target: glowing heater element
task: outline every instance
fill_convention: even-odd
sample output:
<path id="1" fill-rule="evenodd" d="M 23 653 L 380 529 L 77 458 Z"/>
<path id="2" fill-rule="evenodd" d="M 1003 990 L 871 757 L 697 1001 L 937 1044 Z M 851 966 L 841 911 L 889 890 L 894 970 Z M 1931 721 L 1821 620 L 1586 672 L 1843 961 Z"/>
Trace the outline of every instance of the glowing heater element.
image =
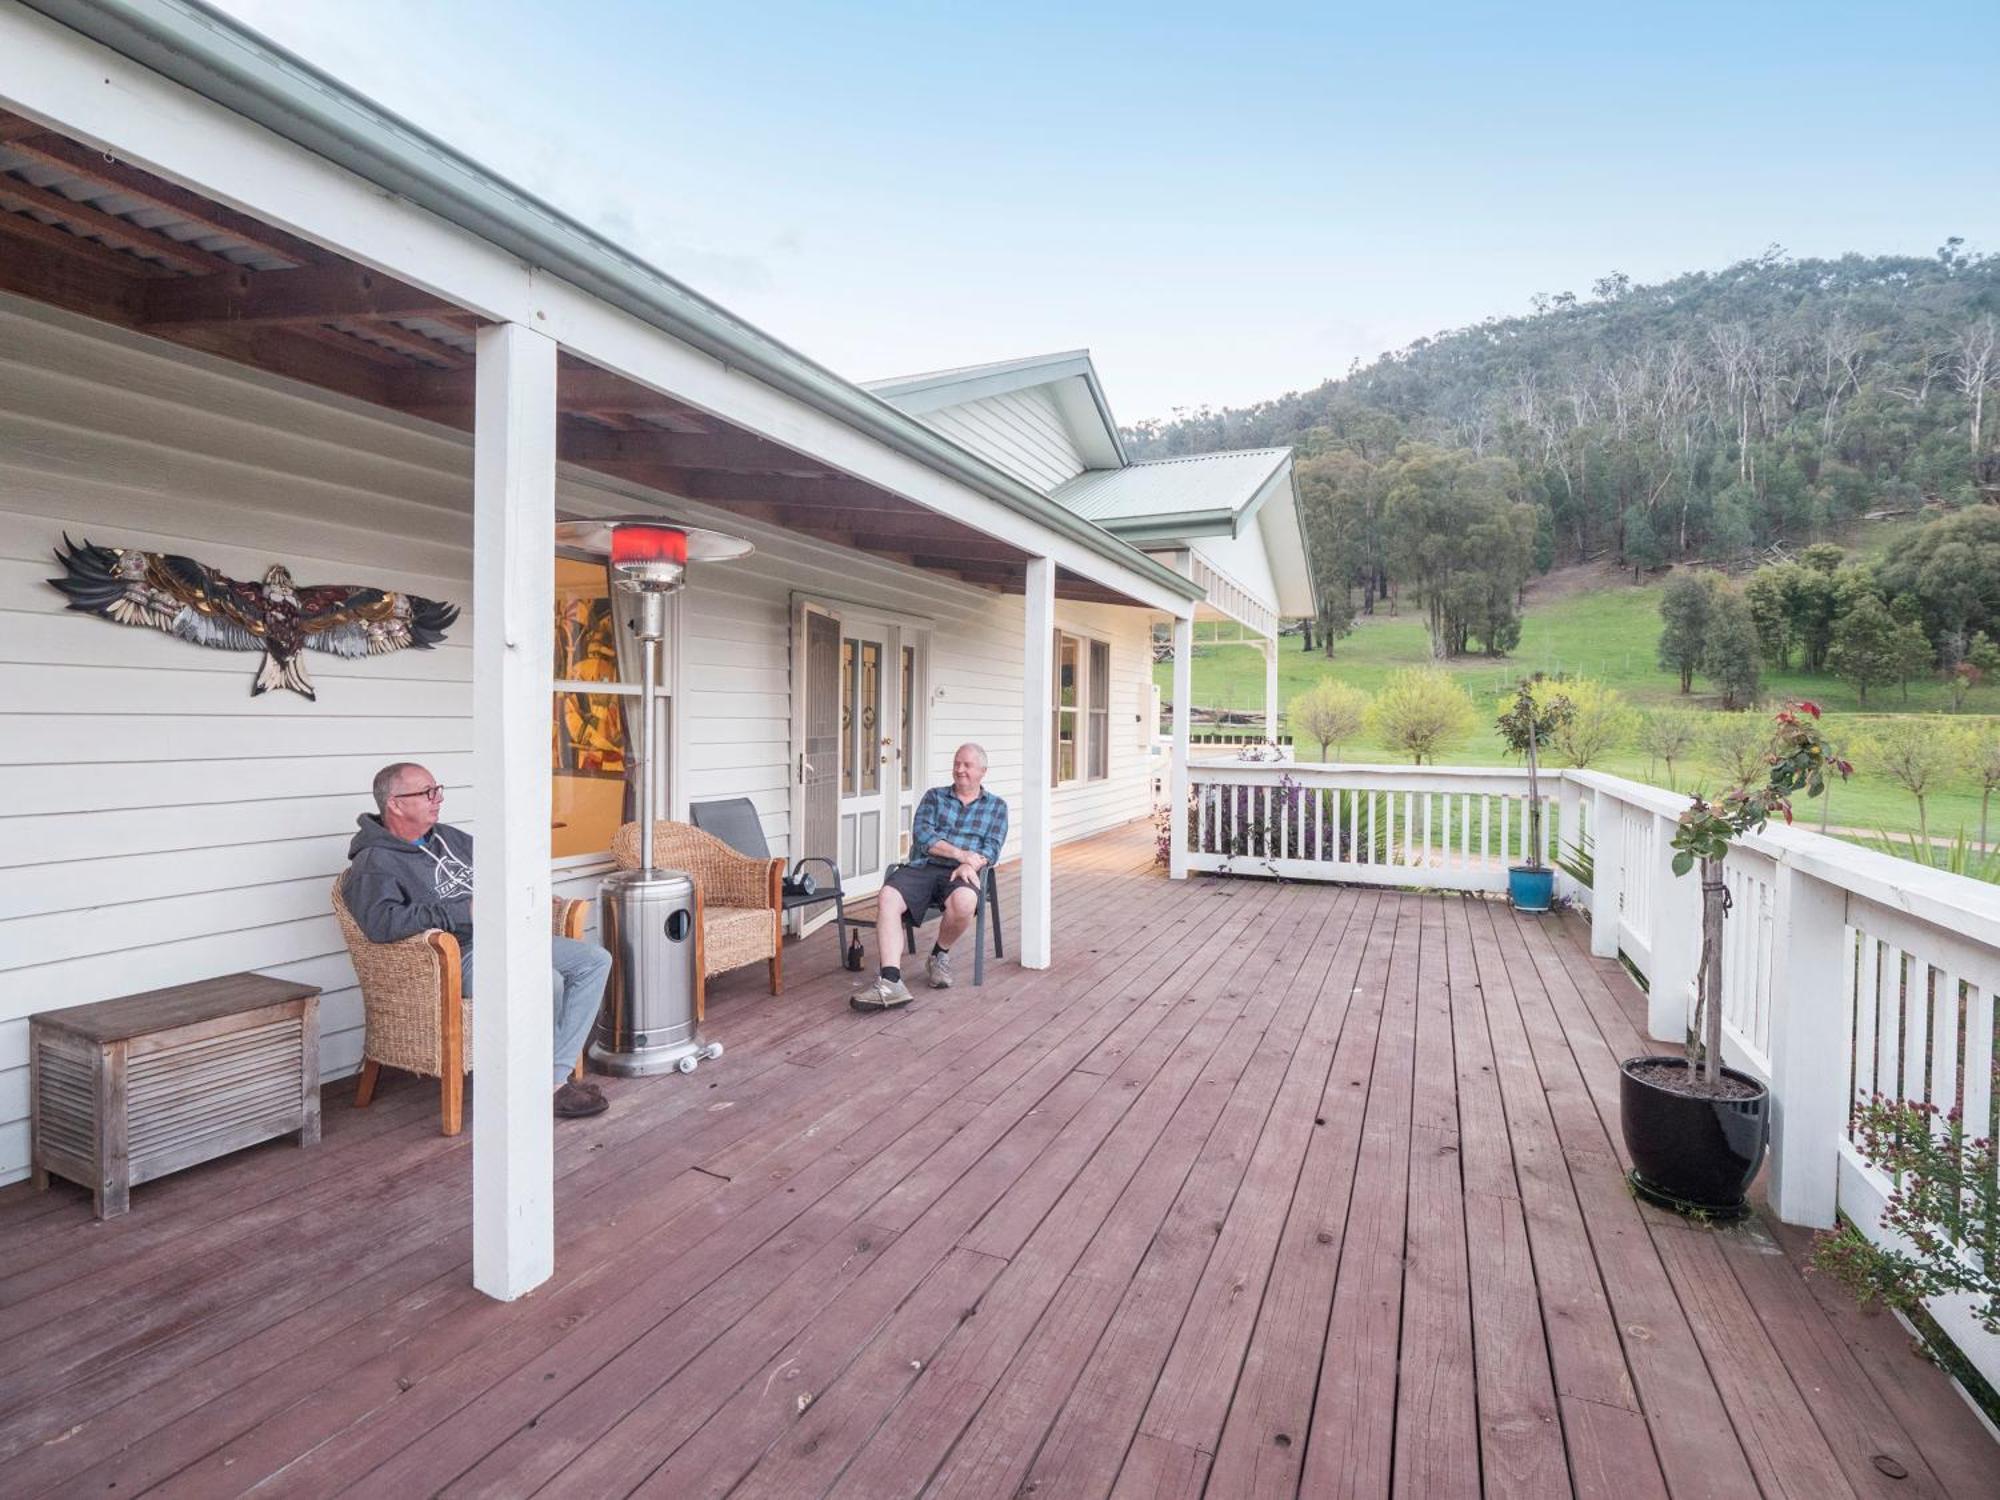
<path id="1" fill-rule="evenodd" d="M 680 587 L 684 581 L 688 554 L 688 535 L 683 529 L 659 525 L 626 523 L 612 526 L 609 540 L 610 563 L 625 585 L 636 590 L 670 592 Z"/>

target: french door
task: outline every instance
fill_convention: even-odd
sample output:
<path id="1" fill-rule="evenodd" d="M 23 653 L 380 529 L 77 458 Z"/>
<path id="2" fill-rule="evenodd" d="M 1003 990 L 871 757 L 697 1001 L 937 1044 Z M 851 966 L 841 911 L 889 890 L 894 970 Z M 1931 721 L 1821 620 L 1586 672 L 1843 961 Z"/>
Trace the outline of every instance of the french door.
<path id="1" fill-rule="evenodd" d="M 794 656 L 802 668 L 796 724 L 799 745 L 794 856 L 821 855 L 839 863 L 847 891 L 859 895 L 878 889 L 887 866 L 901 858 L 917 796 L 924 663 L 920 630 L 896 622 L 812 602 L 799 606 L 795 637 L 801 648 Z"/>

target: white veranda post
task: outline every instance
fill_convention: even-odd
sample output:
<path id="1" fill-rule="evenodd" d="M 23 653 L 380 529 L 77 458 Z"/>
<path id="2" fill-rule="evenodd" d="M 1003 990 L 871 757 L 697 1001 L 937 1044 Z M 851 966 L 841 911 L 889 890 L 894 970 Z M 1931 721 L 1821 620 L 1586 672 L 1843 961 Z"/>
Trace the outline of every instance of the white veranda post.
<path id="1" fill-rule="evenodd" d="M 1272 743 L 1277 743 L 1279 733 L 1278 638 L 1274 635 L 1262 641 L 1266 658 L 1265 725 L 1265 738 Z"/>
<path id="2" fill-rule="evenodd" d="M 1048 968 L 1052 960 L 1052 862 L 1051 785 L 1053 778 L 1054 560 L 1042 557 L 1029 559 L 1026 570 L 1024 615 L 1023 784 L 1020 811 L 1021 882 L 1020 961 L 1024 968 Z"/>
<path id="3" fill-rule="evenodd" d="M 543 1282 L 553 1271 L 551 908 L 548 719 L 552 691 L 557 347 L 553 340 L 519 324 L 485 326 L 477 333 L 474 470 L 474 807 L 477 841 L 474 910 L 478 955 L 472 1050 L 477 1093 L 473 1127 L 473 1285 L 491 1297 L 510 1301 Z"/>
<path id="4" fill-rule="evenodd" d="M 1169 874 L 1172 879 L 1184 879 L 1187 874 L 1187 823 L 1190 780 L 1191 672 L 1193 649 L 1193 620 L 1191 614 L 1175 618 L 1172 624 L 1173 670 L 1171 771 L 1169 781 Z"/>

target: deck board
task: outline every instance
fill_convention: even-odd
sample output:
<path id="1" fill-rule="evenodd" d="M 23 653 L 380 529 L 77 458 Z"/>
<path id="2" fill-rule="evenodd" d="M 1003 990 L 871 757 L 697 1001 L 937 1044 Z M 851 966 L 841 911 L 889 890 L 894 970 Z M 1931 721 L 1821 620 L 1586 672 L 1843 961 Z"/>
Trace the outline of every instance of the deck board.
<path id="1" fill-rule="evenodd" d="M 1482 898 L 1208 878 L 1172 884 L 1152 870 L 1150 830 L 1136 826 L 1059 851 L 1054 969 L 990 963 L 988 978 L 888 1016 L 853 1015 L 830 929 L 793 946 L 782 998 L 746 969 L 713 987 L 709 1031 L 729 1050 L 692 1079 L 610 1080 L 611 1113 L 558 1130 L 558 1273 L 530 1297 L 503 1307 L 469 1288 L 469 1139 L 438 1136 L 435 1086 L 391 1082 L 367 1112 L 330 1085 L 321 1148 L 260 1147 L 139 1189 L 128 1217 L 97 1224 L 81 1191 L 0 1189 L 0 1492 L 7 1494 L 324 1495 L 988 1496 L 1257 1497 L 1987 1494 L 1995 1452 L 1983 1429 L 1894 1327 L 1799 1274 L 1807 1237 L 1760 1219 L 1734 1231 L 1699 1230 L 1634 1202 L 1623 1188 L 1615 1064 L 1644 1043 L 1644 1000 L 1574 918 L 1531 920 Z"/>

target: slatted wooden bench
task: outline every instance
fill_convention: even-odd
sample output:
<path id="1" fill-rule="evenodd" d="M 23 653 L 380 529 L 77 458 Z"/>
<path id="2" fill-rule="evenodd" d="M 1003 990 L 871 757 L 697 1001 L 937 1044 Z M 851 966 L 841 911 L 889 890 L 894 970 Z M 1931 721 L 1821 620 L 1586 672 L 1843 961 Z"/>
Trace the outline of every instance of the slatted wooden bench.
<path id="1" fill-rule="evenodd" d="M 35 1188 L 45 1188 L 52 1174 L 91 1188 L 99 1219 L 125 1213 L 132 1186 L 274 1137 L 297 1131 L 301 1147 L 320 1139 L 317 987 L 244 973 L 31 1016 L 32 1171 Z"/>

